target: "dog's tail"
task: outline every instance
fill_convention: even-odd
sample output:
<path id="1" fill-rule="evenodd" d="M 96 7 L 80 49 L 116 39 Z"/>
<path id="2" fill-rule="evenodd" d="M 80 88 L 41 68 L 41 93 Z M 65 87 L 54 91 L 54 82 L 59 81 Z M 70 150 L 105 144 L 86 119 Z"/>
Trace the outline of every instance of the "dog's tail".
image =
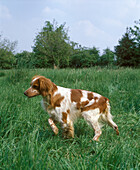
<path id="1" fill-rule="evenodd" d="M 114 121 L 113 122 L 113 117 L 110 112 L 110 105 L 108 100 L 107 99 L 106 106 L 107 106 L 104 112 L 101 114 L 100 119 L 100 125 L 103 126 L 105 122 L 115 130 L 117 135 L 119 135 L 119 132 L 118 127 Z"/>

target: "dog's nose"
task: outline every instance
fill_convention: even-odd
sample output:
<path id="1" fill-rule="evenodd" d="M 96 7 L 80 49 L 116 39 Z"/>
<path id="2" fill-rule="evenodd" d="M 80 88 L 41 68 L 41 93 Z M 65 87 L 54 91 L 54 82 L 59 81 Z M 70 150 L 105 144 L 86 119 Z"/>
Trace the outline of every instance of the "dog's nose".
<path id="1" fill-rule="evenodd" d="M 24 95 L 28 96 L 27 95 L 27 92 L 25 90 Z"/>

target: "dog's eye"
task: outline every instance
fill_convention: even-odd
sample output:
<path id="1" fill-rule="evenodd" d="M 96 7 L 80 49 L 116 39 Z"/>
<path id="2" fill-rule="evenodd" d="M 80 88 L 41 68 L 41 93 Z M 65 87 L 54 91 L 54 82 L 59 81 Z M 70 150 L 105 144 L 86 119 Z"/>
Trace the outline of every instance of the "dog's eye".
<path id="1" fill-rule="evenodd" d="M 37 85 L 33 85 L 33 89 L 34 87 L 35 89 L 39 87 Z"/>

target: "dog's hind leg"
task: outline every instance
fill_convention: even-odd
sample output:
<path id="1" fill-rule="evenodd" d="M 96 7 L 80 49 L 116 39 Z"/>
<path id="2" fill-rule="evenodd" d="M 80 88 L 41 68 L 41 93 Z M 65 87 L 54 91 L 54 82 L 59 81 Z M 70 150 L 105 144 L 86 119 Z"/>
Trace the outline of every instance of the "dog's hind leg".
<path id="1" fill-rule="evenodd" d="M 52 129 L 56 136 L 58 133 L 58 129 L 55 124 L 53 119 L 51 118 L 49 118 L 48 121 Z"/>
<path id="2" fill-rule="evenodd" d="M 93 138 L 94 141 L 98 141 L 100 136 L 101 136 L 102 132 L 100 126 L 98 122 L 97 122 L 93 124 L 92 125 L 95 132 L 95 134 Z"/>
<path id="3" fill-rule="evenodd" d="M 98 108 L 97 109 L 91 110 L 85 112 L 84 111 L 82 115 L 87 122 L 94 130 L 95 134 L 93 138 L 94 141 L 98 141 L 100 136 L 101 136 L 102 133 L 100 124 L 99 123 L 99 119 L 101 115 L 100 116 L 100 112 Z"/>

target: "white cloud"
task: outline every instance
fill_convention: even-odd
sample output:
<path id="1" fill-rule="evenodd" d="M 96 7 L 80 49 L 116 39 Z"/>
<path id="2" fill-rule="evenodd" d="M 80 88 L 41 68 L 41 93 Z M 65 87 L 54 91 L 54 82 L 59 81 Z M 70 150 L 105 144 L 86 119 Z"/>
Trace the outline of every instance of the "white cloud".
<path id="1" fill-rule="evenodd" d="M 60 17 L 65 15 L 65 12 L 59 9 L 55 8 L 51 8 L 47 6 L 47 7 L 44 8 L 42 12 L 44 16 L 52 17 L 56 18 L 58 15 Z"/>
<path id="2" fill-rule="evenodd" d="M 104 34 L 104 31 L 100 29 L 95 26 L 94 25 L 91 21 L 87 20 L 81 20 L 83 21 L 79 21 L 78 24 L 79 29 L 83 32 L 86 36 L 94 38 L 101 34 Z"/>
<path id="3" fill-rule="evenodd" d="M 9 9 L 5 6 L 4 5 L 0 5 L 0 18 L 5 19 L 10 19 L 12 16 L 10 13 Z"/>
<path id="4" fill-rule="evenodd" d="M 29 48 L 31 43 L 35 37 L 35 33 L 39 31 L 43 27 L 44 21 L 48 20 L 52 22 L 54 18 L 59 24 L 66 22 L 69 28 L 69 32 L 71 40 L 77 42 L 83 46 L 91 47 L 94 45 L 102 49 L 106 48 L 107 46 L 113 48 L 114 45 L 116 45 L 119 39 L 125 32 L 127 26 L 134 26 L 134 21 L 139 19 L 140 13 L 140 0 L 97 0 L 50 0 L 43 0 L 39 1 L 35 0 L 20 0 L 18 3 L 16 0 L 12 1 L 6 2 L 6 0 L 2 0 L 4 5 L 0 5 L 0 20 L 2 20 L 0 28 L 5 34 L 5 35 L 18 40 L 19 42 L 20 49 L 24 49 Z M 12 15 L 10 14 L 12 10 Z M 27 28 L 24 27 L 27 26 Z"/>
<path id="5" fill-rule="evenodd" d="M 95 46 L 104 49 L 108 46 L 109 47 L 113 48 L 113 37 L 102 29 L 102 28 L 95 26 L 93 22 L 90 20 L 80 20 L 72 27 L 70 33 L 71 31 L 71 40 L 72 40 L 82 45 L 82 46 L 91 47 Z"/>
<path id="6" fill-rule="evenodd" d="M 105 22 L 103 23 L 110 26 L 108 27 L 115 28 L 113 27 L 120 28 L 124 27 L 123 23 L 119 20 L 111 18 L 106 18 L 103 20 Z"/>

